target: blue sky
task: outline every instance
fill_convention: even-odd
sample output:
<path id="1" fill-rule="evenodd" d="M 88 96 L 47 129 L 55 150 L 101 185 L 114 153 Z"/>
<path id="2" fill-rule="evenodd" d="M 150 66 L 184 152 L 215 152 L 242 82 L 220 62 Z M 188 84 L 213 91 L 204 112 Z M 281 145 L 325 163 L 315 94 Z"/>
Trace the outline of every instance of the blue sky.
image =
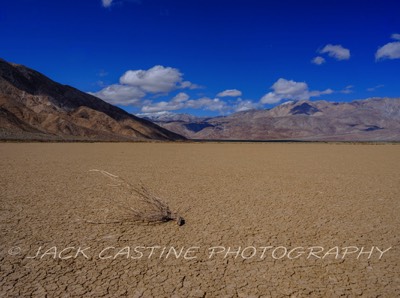
<path id="1" fill-rule="evenodd" d="M 94 94 L 133 113 L 154 112 L 187 112 L 198 115 L 219 115 L 252 108 L 268 108 L 286 101 L 301 99 L 343 101 L 373 97 L 400 97 L 400 0 L 390 0 L 273 1 L 235 0 L 113 0 L 63 1 L 18 0 L 2 2 L 0 13 L 0 57 L 38 70 L 54 80 Z"/>

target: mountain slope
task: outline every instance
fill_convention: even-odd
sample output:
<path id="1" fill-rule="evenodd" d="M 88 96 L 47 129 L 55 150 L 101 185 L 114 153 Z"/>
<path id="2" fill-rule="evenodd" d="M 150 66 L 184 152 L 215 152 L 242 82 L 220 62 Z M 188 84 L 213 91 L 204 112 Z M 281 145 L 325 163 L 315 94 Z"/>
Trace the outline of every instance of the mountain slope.
<path id="1" fill-rule="evenodd" d="M 10 63 L 0 59 L 0 139 L 32 139 L 55 140 L 95 140 L 112 141 L 145 140 L 151 139 L 160 140 L 181 140 L 185 138 L 147 120 L 136 117 L 89 94 L 80 91 L 72 87 L 56 83 L 38 72 L 21 65 Z"/>
<path id="2" fill-rule="evenodd" d="M 347 103 L 338 103 L 323 101 L 301 101 L 285 103 L 270 110 L 253 110 L 236 113 L 225 117 L 220 117 L 192 122 L 186 122 L 166 121 L 157 123 L 168 129 L 194 139 L 246 140 L 271 140 L 284 139 L 309 140 L 378 141 L 400 141 L 400 98 L 372 98 L 364 100 L 359 100 Z"/>

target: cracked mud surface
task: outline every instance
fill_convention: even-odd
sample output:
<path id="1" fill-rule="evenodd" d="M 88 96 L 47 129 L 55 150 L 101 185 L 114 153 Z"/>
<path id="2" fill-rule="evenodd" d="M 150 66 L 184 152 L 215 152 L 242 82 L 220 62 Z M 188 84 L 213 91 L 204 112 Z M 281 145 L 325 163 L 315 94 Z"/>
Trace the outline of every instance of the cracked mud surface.
<path id="1" fill-rule="evenodd" d="M 0 297 L 82 297 L 325 297 L 395 297 L 400 295 L 400 257 L 399 253 L 400 207 L 400 147 L 396 145 L 306 144 L 255 143 L 251 144 L 171 144 L 149 143 L 115 144 L 1 144 L 0 201 Z M 87 171 L 91 169 L 102 169 L 131 181 L 141 181 L 183 215 L 187 223 L 180 228 L 175 222 L 153 225 L 125 222 L 114 224 L 92 224 L 85 222 L 85 218 L 102 218 L 105 212 L 118 214 L 114 206 L 123 194 L 106 183 L 103 177 Z M 304 250 L 318 246 L 326 252 L 332 248 L 354 247 L 365 251 L 377 247 L 382 250 L 392 247 L 379 258 L 379 251 L 375 249 L 371 255 L 353 253 L 344 257 L 331 253 L 320 259 L 305 253 L 297 258 L 280 257 L 287 250 L 302 246 Z M 182 249 L 197 247 L 191 258 L 160 255 L 163 247 Z M 210 248 L 217 247 L 232 250 L 225 258 L 222 252 L 210 258 Z M 279 247 L 273 257 L 269 248 L 261 259 L 261 247 Z M 240 247 L 247 250 L 236 258 L 234 252 Z M 154 248 L 154 255 L 149 256 L 149 250 L 137 247 Z M 257 254 L 250 258 L 252 247 L 257 248 Z M 143 252 L 142 258 L 135 250 Z"/>

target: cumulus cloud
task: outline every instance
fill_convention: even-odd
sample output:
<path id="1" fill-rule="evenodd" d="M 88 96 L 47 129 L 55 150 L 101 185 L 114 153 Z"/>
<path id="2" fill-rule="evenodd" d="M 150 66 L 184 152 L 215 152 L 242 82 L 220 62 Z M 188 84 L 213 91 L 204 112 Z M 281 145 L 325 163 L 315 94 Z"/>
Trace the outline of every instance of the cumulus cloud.
<path id="1" fill-rule="evenodd" d="M 179 84 L 179 88 L 182 89 L 183 89 L 187 88 L 191 90 L 195 89 L 199 89 L 204 88 L 204 87 L 197 84 L 195 84 L 189 81 L 183 81 L 183 82 Z"/>
<path id="2" fill-rule="evenodd" d="M 169 101 L 153 102 L 149 100 L 144 103 L 141 110 L 142 113 L 153 113 L 151 114 L 162 113 L 168 111 L 173 111 L 185 109 L 199 109 L 212 111 L 216 111 L 224 114 L 232 112 L 239 112 L 257 108 L 261 105 L 250 100 L 244 100 L 240 98 L 233 102 L 229 102 L 224 101 L 219 98 L 202 97 L 197 99 L 189 99 L 189 96 L 185 93 L 181 92 L 174 97 Z"/>
<path id="3" fill-rule="evenodd" d="M 188 100 L 189 99 L 189 95 L 183 92 L 180 92 L 182 93 L 178 93 L 174 98 L 173 96 L 172 102 L 181 103 L 182 103 Z"/>
<path id="4" fill-rule="evenodd" d="M 112 4 L 113 0 L 102 0 L 102 3 L 103 7 L 110 7 Z"/>
<path id="5" fill-rule="evenodd" d="M 203 87 L 183 79 L 183 75 L 179 70 L 175 68 L 158 65 L 146 70 L 127 70 L 120 78 L 119 83 L 108 86 L 101 85 L 102 88 L 99 92 L 89 93 L 115 105 L 132 105 L 140 107 L 142 112 L 147 113 L 153 113 L 186 109 L 200 109 L 224 113 L 240 111 L 256 108 L 259 104 L 249 100 L 243 100 L 239 98 L 235 101 L 226 102 L 219 97 L 237 97 L 241 96 L 242 92 L 236 89 L 230 89 L 220 92 L 216 98 L 204 97 L 192 100 L 186 92 L 180 92 L 168 100 L 155 100 L 156 97 L 168 95 L 171 91 L 175 91 L 181 89 L 195 89 Z"/>
<path id="6" fill-rule="evenodd" d="M 143 91 L 138 88 L 134 86 L 130 86 L 115 84 L 107 87 L 99 91 L 94 93 L 90 93 L 90 94 L 100 98 L 107 102 L 111 104 L 117 105 L 138 105 L 143 97 L 146 95 Z"/>
<path id="7" fill-rule="evenodd" d="M 395 33 L 391 35 L 391 38 L 396 40 L 400 40 L 400 34 L 396 33 Z"/>
<path id="8" fill-rule="evenodd" d="M 179 93 L 169 101 L 162 101 L 155 103 L 150 102 L 152 101 L 146 101 L 142 107 L 142 112 L 152 113 L 156 112 L 169 111 L 177 110 L 185 108 L 189 99 L 189 95 L 185 93 L 181 92 L 182 93 Z"/>
<path id="9" fill-rule="evenodd" d="M 120 83 L 141 88 L 143 91 L 153 93 L 166 93 L 178 88 L 190 88 L 192 85 L 192 83 L 188 81 L 183 82 L 183 75 L 178 69 L 170 67 L 166 67 L 159 65 L 157 65 L 147 70 L 128 70 L 120 79 Z"/>
<path id="10" fill-rule="evenodd" d="M 379 48 L 375 54 L 375 57 L 376 61 L 388 59 L 400 59 L 400 41 L 395 41 L 397 42 L 392 42 L 388 43 L 383 46 Z"/>
<path id="11" fill-rule="evenodd" d="M 174 104 L 170 102 L 164 101 L 160 101 L 162 102 L 152 103 L 150 102 L 142 106 L 141 111 L 145 113 L 152 113 L 165 111 L 169 111 L 178 110 L 183 108 L 183 105 L 179 104 Z"/>
<path id="12" fill-rule="evenodd" d="M 319 53 L 323 54 L 326 53 L 331 57 L 332 57 L 338 60 L 346 60 L 350 59 L 350 50 L 345 48 L 341 45 L 337 45 L 327 44 L 326 46 L 319 51 Z"/>
<path id="13" fill-rule="evenodd" d="M 325 58 L 324 58 L 320 56 L 317 56 L 315 57 L 310 61 L 314 64 L 319 65 L 320 65 L 326 62 Z"/>
<path id="14" fill-rule="evenodd" d="M 333 93 L 333 89 L 327 89 L 323 91 L 310 91 L 308 85 L 304 82 L 297 82 L 292 80 L 288 80 L 281 78 L 270 87 L 273 91 L 266 94 L 260 99 L 260 104 L 274 104 L 279 102 L 283 100 L 307 100 L 313 97 L 319 96 L 325 94 L 329 94 Z"/>
<path id="15" fill-rule="evenodd" d="M 188 99 L 188 96 L 181 94 L 179 94 L 169 101 L 164 101 L 153 103 L 149 101 L 142 107 L 141 111 L 147 113 L 152 113 L 164 111 L 168 111 L 184 109 L 203 109 L 213 111 L 225 112 L 229 110 L 227 103 L 217 98 L 211 99 L 213 98 L 204 97 L 197 99 Z"/>
<path id="16" fill-rule="evenodd" d="M 218 98 L 214 98 L 214 99 L 206 97 L 201 97 L 203 98 L 187 101 L 185 108 L 200 109 L 204 109 L 212 111 L 218 111 L 223 112 L 229 109 L 227 103 L 223 101 Z"/>
<path id="17" fill-rule="evenodd" d="M 183 74 L 178 69 L 157 65 L 147 70 L 127 70 L 120 78 L 120 83 L 108 86 L 97 92 L 91 94 L 96 96 L 112 104 L 127 105 L 136 105 L 147 95 L 152 93 L 154 97 L 167 94 L 171 91 L 178 89 L 195 89 L 201 87 L 188 81 L 183 81 Z M 189 99 L 189 96 L 181 91 L 173 101 L 183 101 Z M 102 84 L 101 87 L 105 87 Z"/>
<path id="18" fill-rule="evenodd" d="M 240 112 L 249 110 L 258 108 L 259 106 L 259 104 L 254 102 L 250 100 L 242 100 L 240 97 L 236 102 L 234 106 L 233 105 L 233 110 L 236 112 Z"/>
<path id="19" fill-rule="evenodd" d="M 230 89 L 223 91 L 217 94 L 218 97 L 237 97 L 242 95 L 242 92 L 236 89 Z"/>

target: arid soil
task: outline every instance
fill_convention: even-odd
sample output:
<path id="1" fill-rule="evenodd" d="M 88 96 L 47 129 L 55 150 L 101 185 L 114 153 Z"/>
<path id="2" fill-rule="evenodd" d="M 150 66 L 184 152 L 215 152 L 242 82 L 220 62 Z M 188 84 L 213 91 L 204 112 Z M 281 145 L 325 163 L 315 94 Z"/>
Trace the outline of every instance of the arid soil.
<path id="1" fill-rule="evenodd" d="M 231 143 L 1 143 L 0 200 L 0 267 L 0 297 L 11 297 L 188 297 L 400 297 L 400 170 L 400 146 L 393 144 L 375 144 Z M 92 169 L 105 170 L 135 184 L 142 182 L 185 218 L 186 224 L 180 227 L 174 222 L 153 225 L 125 221 L 125 210 L 116 207 L 128 200 L 129 194 L 97 172 L 88 172 Z M 110 218 L 124 220 L 119 223 L 104 223 Z"/>

